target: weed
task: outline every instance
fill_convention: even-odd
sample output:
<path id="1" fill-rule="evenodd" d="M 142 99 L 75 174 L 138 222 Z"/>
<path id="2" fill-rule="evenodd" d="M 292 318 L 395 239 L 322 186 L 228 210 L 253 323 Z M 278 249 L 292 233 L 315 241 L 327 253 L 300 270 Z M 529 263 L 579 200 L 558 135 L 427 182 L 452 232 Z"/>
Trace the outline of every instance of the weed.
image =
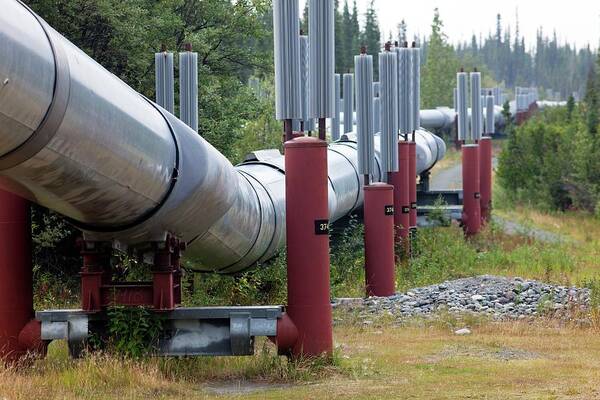
<path id="1" fill-rule="evenodd" d="M 107 312 L 108 318 L 108 332 L 110 335 L 110 343 L 116 352 L 134 358 L 139 358 L 147 355 L 151 353 L 155 350 L 154 346 L 162 329 L 162 321 L 157 314 L 143 307 L 125 307 L 120 306 L 109 308 Z"/>

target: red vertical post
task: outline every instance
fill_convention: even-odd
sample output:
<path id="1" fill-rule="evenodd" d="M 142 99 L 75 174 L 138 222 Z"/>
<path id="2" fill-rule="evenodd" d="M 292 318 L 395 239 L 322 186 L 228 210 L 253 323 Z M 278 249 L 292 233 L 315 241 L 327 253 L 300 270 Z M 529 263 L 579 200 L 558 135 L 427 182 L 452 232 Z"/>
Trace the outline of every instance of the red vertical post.
<path id="1" fill-rule="evenodd" d="M 492 138 L 486 136 L 481 139 L 479 143 L 480 151 L 480 190 L 481 196 L 480 198 L 481 214 L 482 223 L 488 223 L 491 219 L 492 197 Z"/>
<path id="2" fill-rule="evenodd" d="M 463 188 L 463 202 L 462 223 L 464 231 L 467 236 L 473 235 L 478 233 L 481 225 L 480 186 L 479 145 L 475 144 L 467 144 L 462 146 L 462 166 Z"/>
<path id="3" fill-rule="evenodd" d="M 364 187 L 364 227 L 366 295 L 380 297 L 391 296 L 395 294 L 395 270 L 394 247 L 394 189 L 392 185 L 381 183 L 375 183 Z"/>
<path id="4" fill-rule="evenodd" d="M 394 219 L 396 243 L 400 243 L 408 254 L 409 243 L 410 213 L 409 175 L 408 171 L 409 167 L 409 142 L 403 141 L 398 142 L 399 154 L 399 171 L 389 173 L 389 181 L 394 187 Z"/>
<path id="5" fill-rule="evenodd" d="M 416 181 L 416 144 L 413 140 L 409 142 L 409 166 L 408 170 L 409 176 L 409 189 L 410 211 L 410 231 L 414 233 L 417 228 L 417 204 Z"/>
<path id="6" fill-rule="evenodd" d="M 331 355 L 333 350 L 332 313 L 330 298 L 329 234 L 328 205 L 327 142 L 311 137 L 301 137 L 285 143 L 286 199 L 287 269 L 288 300 L 287 313 L 297 329 L 297 339 L 291 349 L 292 356 L 318 356 L 324 354 Z"/>
<path id="7" fill-rule="evenodd" d="M 28 347 L 19 341 L 19 336 L 23 328 L 34 318 L 33 303 L 33 287 L 29 203 L 20 197 L 4 191 L 0 190 L 0 358 L 6 361 L 13 361 L 18 359 L 26 353 Z"/>
<path id="8" fill-rule="evenodd" d="M 153 271 L 152 270 L 153 280 L 153 306 L 156 311 L 167 311 L 175 308 L 174 277 L 175 273 L 172 262 L 173 252 L 173 248 L 169 237 L 165 244 L 161 243 L 161 248 L 155 248 Z"/>

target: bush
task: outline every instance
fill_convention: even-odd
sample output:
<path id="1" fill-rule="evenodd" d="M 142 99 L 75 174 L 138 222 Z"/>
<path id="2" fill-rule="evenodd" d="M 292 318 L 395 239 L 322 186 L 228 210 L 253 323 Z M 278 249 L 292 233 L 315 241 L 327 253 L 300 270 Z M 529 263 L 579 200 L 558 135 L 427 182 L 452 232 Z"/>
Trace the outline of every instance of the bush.
<path id="1" fill-rule="evenodd" d="M 498 176 L 500 184 L 511 201 L 531 204 L 543 209 L 564 210 L 576 208 L 593 212 L 600 198 L 600 140 L 586 130 L 583 112 L 576 110 L 569 115 L 569 110 L 563 107 L 545 110 L 511 132 L 499 159 Z"/>

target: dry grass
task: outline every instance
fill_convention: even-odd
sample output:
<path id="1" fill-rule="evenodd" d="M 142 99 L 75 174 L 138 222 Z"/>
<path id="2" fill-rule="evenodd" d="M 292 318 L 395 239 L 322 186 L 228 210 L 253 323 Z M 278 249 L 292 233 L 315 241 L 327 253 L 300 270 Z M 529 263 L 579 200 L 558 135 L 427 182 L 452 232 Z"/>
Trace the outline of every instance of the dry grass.
<path id="1" fill-rule="evenodd" d="M 261 367 L 274 362 L 280 366 L 288 363 L 275 357 L 228 358 L 185 360 L 148 360 L 140 362 L 105 356 L 94 356 L 78 361 L 66 360 L 62 347 L 55 348 L 50 358 L 27 369 L 5 369 L 0 372 L 0 396 L 10 399 L 178 399 L 226 398 L 215 393 L 224 391 L 231 397 L 243 397 L 249 399 L 292 399 L 337 398 L 374 399 L 390 398 L 431 399 L 600 399 L 600 336 L 596 329 L 562 326 L 556 321 L 542 321 L 535 324 L 521 322 L 485 323 L 471 322 L 472 336 L 460 337 L 452 334 L 456 321 L 437 320 L 398 326 L 388 321 L 377 321 L 373 326 L 361 327 L 352 322 L 339 324 L 334 332 L 341 357 L 338 368 L 309 367 L 305 375 L 290 376 L 270 366 L 271 372 L 256 373 Z M 246 379 L 261 384 L 252 388 Z M 183 370 L 173 374 L 175 363 Z"/>
<path id="2" fill-rule="evenodd" d="M 597 242 L 600 240 L 600 221 L 592 215 L 582 212 L 546 212 L 523 206 L 519 206 L 513 209 L 505 209 L 497 210 L 498 215 L 514 220 L 526 226 L 533 226 L 558 234 L 568 236 L 576 241 L 584 243 Z"/>

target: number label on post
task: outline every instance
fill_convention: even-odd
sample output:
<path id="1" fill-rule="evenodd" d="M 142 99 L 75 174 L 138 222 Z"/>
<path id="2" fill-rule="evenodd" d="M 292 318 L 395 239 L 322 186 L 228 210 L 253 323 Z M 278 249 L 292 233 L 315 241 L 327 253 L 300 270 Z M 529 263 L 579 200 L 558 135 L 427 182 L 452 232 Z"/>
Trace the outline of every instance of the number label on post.
<path id="1" fill-rule="evenodd" d="M 386 205 L 385 208 L 385 215 L 388 216 L 394 215 L 394 206 L 392 205 Z"/>
<path id="2" fill-rule="evenodd" d="M 474 194 L 474 198 L 479 199 L 481 196 L 479 192 L 475 192 Z"/>
<path id="3" fill-rule="evenodd" d="M 328 235 L 329 233 L 329 221 L 327 220 L 315 220 L 315 234 L 318 235 Z"/>

